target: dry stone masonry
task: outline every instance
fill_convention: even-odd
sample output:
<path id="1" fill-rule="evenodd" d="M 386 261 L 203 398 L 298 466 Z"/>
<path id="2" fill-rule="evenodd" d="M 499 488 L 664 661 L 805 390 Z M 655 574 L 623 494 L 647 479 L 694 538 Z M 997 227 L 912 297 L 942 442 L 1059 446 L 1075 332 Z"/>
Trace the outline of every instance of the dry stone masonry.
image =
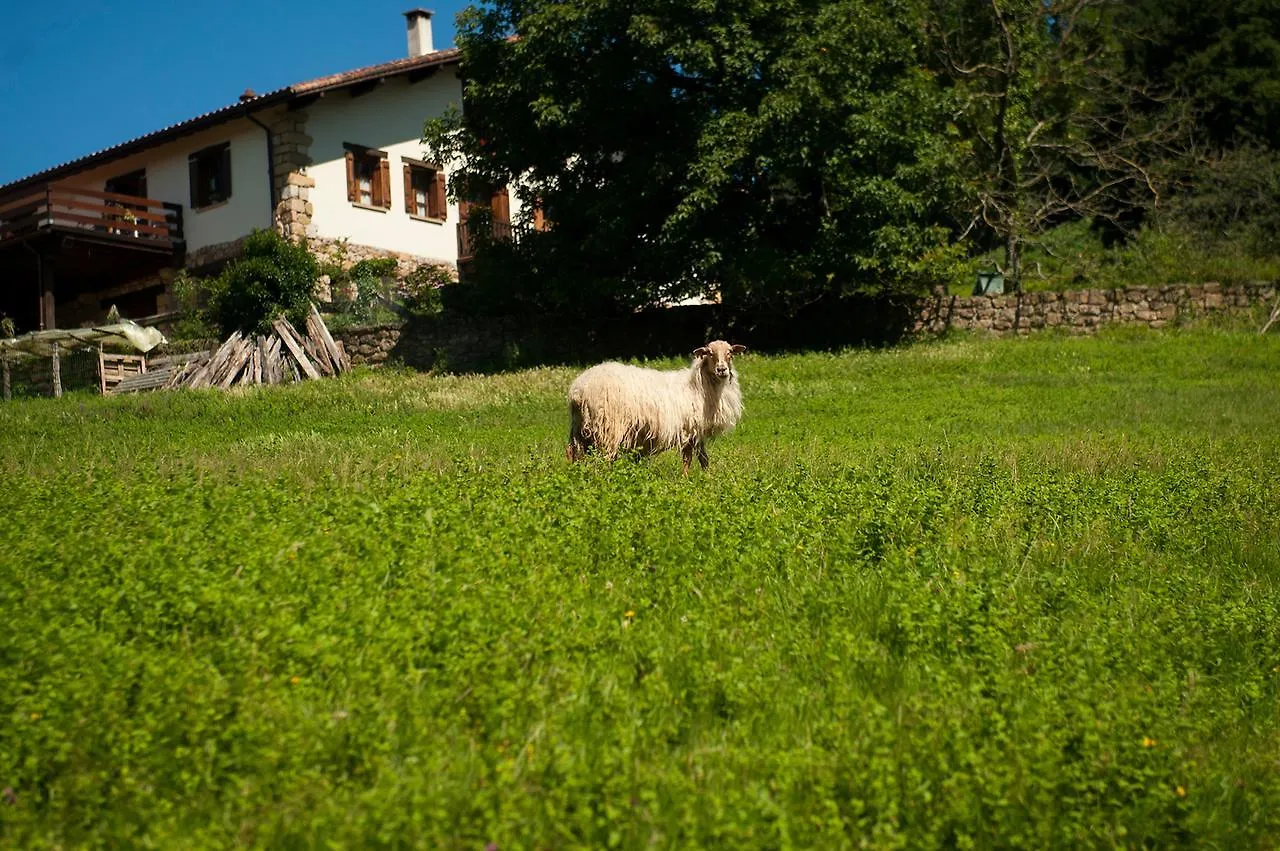
<path id="1" fill-rule="evenodd" d="M 958 297 L 937 293 L 922 303 L 913 329 L 917 334 L 935 335 L 950 329 L 979 331 L 1000 336 L 1023 334 L 1046 328 L 1060 328 L 1072 333 L 1088 334 L 1107 324 L 1145 325 L 1156 330 L 1173 322 L 1217 313 L 1251 309 L 1254 305 L 1271 303 L 1278 289 L 1274 283 L 1234 284 L 1207 283 L 1199 285 L 1177 285 L 1023 293 L 1003 295 Z"/>

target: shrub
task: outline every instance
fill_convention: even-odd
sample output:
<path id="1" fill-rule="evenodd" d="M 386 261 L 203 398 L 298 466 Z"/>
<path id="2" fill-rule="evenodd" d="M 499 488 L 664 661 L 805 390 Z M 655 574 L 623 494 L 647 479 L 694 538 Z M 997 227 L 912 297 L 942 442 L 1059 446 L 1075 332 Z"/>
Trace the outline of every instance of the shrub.
<path id="1" fill-rule="evenodd" d="M 409 314 L 417 316 L 435 315 L 442 310 L 442 292 L 445 287 L 455 283 L 454 275 L 448 267 L 435 264 L 422 264 L 399 281 L 394 294 L 395 298 L 402 303 Z"/>
<path id="2" fill-rule="evenodd" d="M 241 258 L 230 264 L 214 282 L 210 295 L 210 312 L 224 336 L 236 331 L 251 332 L 265 330 L 273 319 L 282 314 L 291 319 L 299 321 L 304 317 L 313 293 L 318 271 L 316 260 L 304 244 L 289 242 L 273 230 L 256 230 L 245 240 Z"/>

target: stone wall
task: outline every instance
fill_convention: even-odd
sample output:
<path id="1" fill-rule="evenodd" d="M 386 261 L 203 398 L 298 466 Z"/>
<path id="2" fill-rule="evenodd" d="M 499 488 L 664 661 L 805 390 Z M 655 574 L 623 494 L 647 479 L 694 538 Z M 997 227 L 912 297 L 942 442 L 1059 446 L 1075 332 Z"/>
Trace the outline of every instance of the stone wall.
<path id="1" fill-rule="evenodd" d="M 586 363 L 607 358 L 668 356 L 691 348 L 691 343 L 720 337 L 746 343 L 759 352 L 835 348 L 852 345 L 876 345 L 941 334 L 949 328 L 1003 336 L 1056 327 L 1066 333 L 1088 334 L 1108 324 L 1144 325 L 1156 329 L 1191 318 L 1269 306 L 1278 294 L 1276 284 L 1202 285 L 1034 293 L 988 297 L 955 297 L 938 294 L 913 304 L 877 299 L 849 300 L 838 305 L 819 305 L 796 317 L 732 315 L 716 305 L 677 307 L 587 323 L 538 317 L 472 317 L 436 316 L 401 324 L 335 331 L 356 363 L 375 365 L 393 361 L 417 368 L 431 368 L 458 372 L 504 370 L 551 363 Z"/>
<path id="2" fill-rule="evenodd" d="M 1276 283 L 1263 283 L 1228 285 L 1209 283 L 1198 285 L 1178 285 L 1043 292 L 989 296 L 960 297 L 937 294 L 922 303 L 912 330 L 917 334 L 934 335 L 949 329 L 977 331 L 1001 336 L 1026 333 L 1043 328 L 1060 328 L 1071 333 L 1092 333 L 1107 324 L 1145 325 L 1156 330 L 1172 322 L 1218 313 L 1248 309 L 1255 305 L 1272 301 L 1277 293 Z"/>
<path id="3" fill-rule="evenodd" d="M 402 336 L 403 326 L 398 324 L 338 330 L 332 332 L 332 336 L 341 343 L 354 364 L 377 366 L 385 363 Z"/>
<path id="4" fill-rule="evenodd" d="M 397 262 L 397 275 L 403 277 L 417 269 L 420 265 L 427 264 L 444 266 L 454 270 L 456 279 L 456 268 L 454 263 L 448 260 L 393 251 L 325 237 L 312 237 L 307 240 L 309 248 L 321 262 L 336 262 L 344 268 L 349 268 L 361 260 L 391 258 Z"/>

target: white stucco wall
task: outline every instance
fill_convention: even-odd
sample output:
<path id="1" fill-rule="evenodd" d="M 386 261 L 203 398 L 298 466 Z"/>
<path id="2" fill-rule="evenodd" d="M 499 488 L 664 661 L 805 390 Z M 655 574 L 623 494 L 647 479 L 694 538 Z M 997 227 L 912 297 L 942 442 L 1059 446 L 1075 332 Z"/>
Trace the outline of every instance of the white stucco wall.
<path id="1" fill-rule="evenodd" d="M 425 120 L 441 115 L 450 104 L 461 105 L 461 87 L 454 67 L 446 67 L 429 79 L 411 84 L 403 77 L 391 79 L 371 92 L 354 98 L 344 91 L 333 92 L 307 108 L 307 134 L 313 139 L 310 151 L 313 163 L 306 171 L 316 181 L 308 196 L 313 205 L 312 222 L 317 237 L 347 239 L 355 243 L 453 263 L 457 260 L 457 204 L 450 202 L 444 224 L 409 218 L 404 204 L 402 156 L 414 160 L 430 159 L 420 140 Z M 388 152 L 391 177 L 391 208 L 385 211 L 361 208 L 348 201 L 344 142 Z M 512 197 L 512 219 L 518 215 L 518 201 Z"/>
<path id="2" fill-rule="evenodd" d="M 246 120 L 239 119 L 66 178 L 59 183 L 102 191 L 107 179 L 146 168 L 147 196 L 154 200 L 182 204 L 184 232 L 188 253 L 209 245 L 230 241 L 246 235 L 256 228 L 270 228 L 272 220 L 265 131 Z M 230 141 L 233 194 L 227 202 L 198 211 L 191 209 L 188 161 L 189 155 L 209 146 Z"/>

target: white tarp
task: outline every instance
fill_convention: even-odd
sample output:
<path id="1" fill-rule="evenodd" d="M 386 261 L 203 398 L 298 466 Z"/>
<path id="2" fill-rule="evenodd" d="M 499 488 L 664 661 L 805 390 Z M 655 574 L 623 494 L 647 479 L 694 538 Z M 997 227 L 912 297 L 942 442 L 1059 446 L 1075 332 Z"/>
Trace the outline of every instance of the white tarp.
<path id="1" fill-rule="evenodd" d="M 51 357 L 55 343 L 64 351 L 106 343 L 128 346 L 143 354 L 168 341 L 158 329 L 149 326 L 143 327 L 127 319 L 117 323 L 89 328 L 73 329 L 57 329 L 33 332 L 14 338 L 0 338 L 0 356 L 9 357 L 37 356 L 42 357 Z"/>

